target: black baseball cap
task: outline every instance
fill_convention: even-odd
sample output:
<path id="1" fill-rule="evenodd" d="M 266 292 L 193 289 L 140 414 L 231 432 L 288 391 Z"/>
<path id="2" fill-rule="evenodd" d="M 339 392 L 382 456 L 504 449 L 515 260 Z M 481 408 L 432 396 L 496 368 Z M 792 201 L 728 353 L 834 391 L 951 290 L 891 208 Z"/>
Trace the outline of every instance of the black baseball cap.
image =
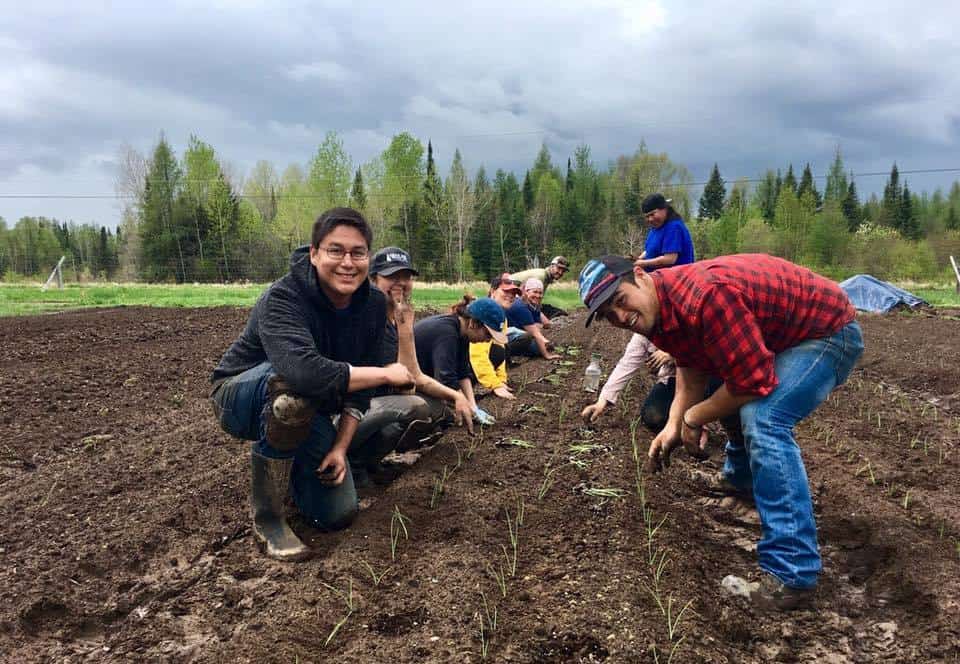
<path id="1" fill-rule="evenodd" d="M 405 251 L 396 247 L 386 247 L 381 249 L 374 254 L 371 266 L 369 270 L 369 275 L 376 275 L 389 276 L 403 270 L 410 270 L 416 277 L 420 273 L 413 267 L 410 255 Z"/>
<path id="2" fill-rule="evenodd" d="M 646 215 L 658 209 L 662 209 L 667 207 L 673 200 L 665 198 L 662 193 L 655 193 L 647 196 L 643 201 L 641 207 L 642 213 Z"/>

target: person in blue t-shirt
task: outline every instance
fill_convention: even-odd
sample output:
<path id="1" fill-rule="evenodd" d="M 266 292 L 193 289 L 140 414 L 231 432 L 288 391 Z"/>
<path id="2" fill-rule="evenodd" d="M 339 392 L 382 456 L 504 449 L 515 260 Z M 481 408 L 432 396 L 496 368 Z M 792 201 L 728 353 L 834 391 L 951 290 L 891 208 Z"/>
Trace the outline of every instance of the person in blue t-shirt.
<path id="1" fill-rule="evenodd" d="M 644 251 L 634 265 L 649 272 L 662 268 L 692 263 L 695 261 L 695 256 L 692 238 L 683 220 L 673 208 L 670 200 L 658 192 L 645 197 L 641 207 L 642 212 L 649 227 L 649 231 L 646 238 Z"/>
<path id="2" fill-rule="evenodd" d="M 553 344 L 543 335 L 540 309 L 544 288 L 543 282 L 536 278 L 528 278 L 522 287 L 522 296 L 513 303 L 506 311 L 507 324 L 508 352 L 512 355 L 540 356 L 552 360 L 561 357 L 553 351 Z"/>

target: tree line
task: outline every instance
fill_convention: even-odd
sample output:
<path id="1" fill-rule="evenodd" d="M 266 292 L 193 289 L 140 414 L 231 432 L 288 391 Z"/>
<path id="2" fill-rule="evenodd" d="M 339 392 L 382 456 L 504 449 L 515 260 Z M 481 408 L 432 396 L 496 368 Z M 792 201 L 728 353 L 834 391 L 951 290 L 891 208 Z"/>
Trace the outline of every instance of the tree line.
<path id="1" fill-rule="evenodd" d="M 808 163 L 797 179 L 792 163 L 784 170 L 769 170 L 755 181 L 739 180 L 728 188 L 716 164 L 694 209 L 692 176 L 684 166 L 644 145 L 599 166 L 587 145 L 579 145 L 565 163 L 557 163 L 544 143 L 523 176 L 500 169 L 490 173 L 482 166 L 470 175 L 458 149 L 446 174 L 439 173 L 431 145 L 405 132 L 394 136 L 384 151 L 365 164 L 355 165 L 337 132 L 329 132 L 306 164 L 290 164 L 280 173 L 270 162 L 260 161 L 242 178 L 203 140 L 191 135 L 180 158 L 162 133 L 148 156 L 126 146 L 121 153 L 116 192 L 126 203 L 118 231 L 39 218 L 24 218 L 9 230 L 0 218 L 0 275 L 42 275 L 65 253 L 78 274 L 98 278 L 168 282 L 270 280 L 284 273 L 291 250 L 308 242 L 312 222 L 321 211 L 340 204 L 361 209 L 373 225 L 378 247 L 396 243 L 411 252 L 425 280 L 465 281 L 545 263 L 553 254 L 564 253 L 576 264 L 601 253 L 640 254 L 645 230 L 639 204 L 648 193 L 663 191 L 690 226 L 699 257 L 757 251 L 783 256 L 836 277 L 866 271 L 882 278 L 947 279 L 946 255 L 960 253 L 960 182 L 946 192 L 915 193 L 893 165 L 882 195 L 860 201 L 854 176 L 845 168 L 839 148 L 821 191 Z"/>

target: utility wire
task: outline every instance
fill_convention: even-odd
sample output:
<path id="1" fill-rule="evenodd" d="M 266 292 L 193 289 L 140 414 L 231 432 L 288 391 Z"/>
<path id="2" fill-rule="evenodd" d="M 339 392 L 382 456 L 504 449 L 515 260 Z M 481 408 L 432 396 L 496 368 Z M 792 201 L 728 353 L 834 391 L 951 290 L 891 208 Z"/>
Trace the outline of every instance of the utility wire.
<path id="1" fill-rule="evenodd" d="M 75 200 L 111 199 L 121 200 L 137 198 L 132 194 L 0 194 L 0 199 L 52 199 Z M 239 193 L 235 196 L 248 199 L 267 199 L 271 198 L 292 200 L 301 199 L 316 199 L 329 197 L 330 193 L 310 194 L 249 194 Z M 938 168 L 897 170 L 900 175 L 956 173 L 960 172 L 960 166 L 950 168 Z M 660 183 L 657 187 L 694 187 L 707 185 L 708 181 L 684 183 Z M 727 185 L 734 184 L 740 182 L 755 183 L 762 182 L 766 178 L 753 178 L 739 177 L 734 179 L 724 179 Z M 409 198 L 409 194 L 367 194 L 378 199 L 402 199 Z M 853 178 L 866 177 L 889 176 L 889 172 L 885 171 L 872 172 L 852 173 Z M 816 175 L 813 179 L 824 180 L 829 176 L 823 175 Z M 415 178 L 419 176 L 398 176 Z M 493 182 L 489 182 L 492 188 Z"/>

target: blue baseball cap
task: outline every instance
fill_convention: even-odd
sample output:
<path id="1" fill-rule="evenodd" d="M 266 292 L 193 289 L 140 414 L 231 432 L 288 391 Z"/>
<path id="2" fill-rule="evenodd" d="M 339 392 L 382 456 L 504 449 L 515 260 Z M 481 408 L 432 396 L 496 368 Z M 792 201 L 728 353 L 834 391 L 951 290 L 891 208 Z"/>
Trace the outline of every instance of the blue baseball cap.
<path id="1" fill-rule="evenodd" d="M 634 265 L 628 260 L 619 256 L 605 256 L 598 259 L 589 260 L 581 272 L 579 278 L 579 290 L 581 299 L 590 312 L 585 326 L 589 326 L 593 320 L 599 307 L 611 298 L 616 291 L 624 276 L 632 273 Z"/>
<path id="2" fill-rule="evenodd" d="M 502 331 L 505 320 L 505 315 L 503 307 L 491 298 L 485 297 L 473 301 L 467 306 L 466 311 L 471 317 L 481 322 L 487 329 L 494 341 L 500 344 L 507 344 L 507 337 Z"/>

